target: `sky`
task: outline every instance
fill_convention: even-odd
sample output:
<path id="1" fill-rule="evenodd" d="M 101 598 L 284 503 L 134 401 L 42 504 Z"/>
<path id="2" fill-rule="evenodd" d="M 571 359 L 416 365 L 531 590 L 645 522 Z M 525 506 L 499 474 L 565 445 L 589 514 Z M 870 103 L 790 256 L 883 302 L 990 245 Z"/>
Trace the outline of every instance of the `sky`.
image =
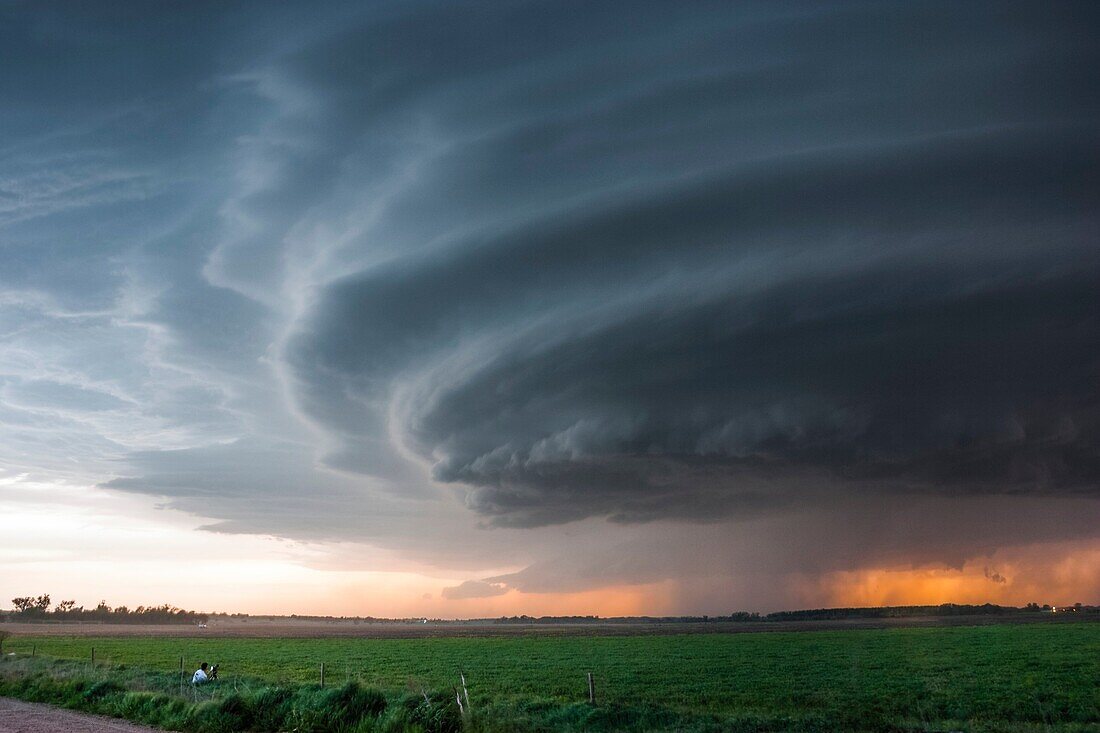
<path id="1" fill-rule="evenodd" d="M 0 607 L 17 594 L 257 613 L 456 617 L 569 614 L 708 614 L 830 606 L 926 603 L 1100 603 L 1100 114 L 1095 2 L 400 2 L 3 2 L 0 20 Z"/>

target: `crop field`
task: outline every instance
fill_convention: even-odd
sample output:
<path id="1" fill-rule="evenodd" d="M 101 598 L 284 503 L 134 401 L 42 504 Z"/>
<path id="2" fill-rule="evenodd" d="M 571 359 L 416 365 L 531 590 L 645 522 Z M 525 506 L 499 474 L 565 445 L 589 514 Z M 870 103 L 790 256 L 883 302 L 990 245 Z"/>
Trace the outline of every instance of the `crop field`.
<path id="1" fill-rule="evenodd" d="M 328 686 L 352 680 L 384 690 L 451 690 L 464 671 L 474 707 L 535 700 L 565 704 L 587 701 L 587 671 L 594 674 L 598 704 L 652 708 L 738 720 L 766 721 L 763 729 L 782 730 L 785 723 L 811 720 L 857 730 L 865 720 L 869 729 L 947 730 L 1033 730 L 1100 731 L 1100 623 L 1067 623 L 836 631 L 698 635 L 387 639 L 383 638 L 180 638 L 21 636 L 10 639 L 4 649 L 25 653 L 32 645 L 38 655 L 88 661 L 94 645 L 97 662 L 167 672 L 178 670 L 181 655 L 189 672 L 201 661 L 221 663 L 222 686 L 247 677 L 281 684 L 318 682 L 321 662 L 325 663 Z"/>

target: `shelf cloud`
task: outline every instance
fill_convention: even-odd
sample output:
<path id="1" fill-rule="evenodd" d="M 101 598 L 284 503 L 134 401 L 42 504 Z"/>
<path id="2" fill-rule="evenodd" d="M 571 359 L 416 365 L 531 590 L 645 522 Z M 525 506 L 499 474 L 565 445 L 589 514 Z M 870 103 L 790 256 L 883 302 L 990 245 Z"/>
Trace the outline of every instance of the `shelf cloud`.
<path id="1" fill-rule="evenodd" d="M 679 580 L 694 604 L 795 602 L 766 580 L 897 564 L 965 566 L 989 588 L 1016 582 L 997 550 L 1047 542 L 1095 543 L 1100 486 L 1100 232 L 1096 7 L 1093 3 L 604 3 L 384 3 L 306 4 L 191 3 L 184 12 L 138 3 L 110 8 L 8 4 L 0 12 L 7 72 L 0 81 L 0 446 L 0 473 L 145 497 L 203 519 L 208 530 L 383 547 L 396 566 L 445 568 L 468 578 L 429 595 L 453 602 Z"/>

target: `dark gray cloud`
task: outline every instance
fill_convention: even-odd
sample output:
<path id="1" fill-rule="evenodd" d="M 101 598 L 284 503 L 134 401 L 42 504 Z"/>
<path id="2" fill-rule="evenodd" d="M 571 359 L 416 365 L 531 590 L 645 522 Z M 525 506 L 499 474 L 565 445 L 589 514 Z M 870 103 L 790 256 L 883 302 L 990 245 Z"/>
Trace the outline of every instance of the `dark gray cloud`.
<path id="1" fill-rule="evenodd" d="M 582 33 L 565 66 L 554 48 L 513 58 L 504 46 L 496 67 L 444 43 L 462 62 L 422 84 L 421 58 L 399 59 L 376 93 L 400 110 L 412 105 L 458 138 L 422 168 L 416 184 L 385 209 L 380 233 L 399 226 L 408 247 L 359 273 L 332 281 L 297 325 L 285 351 L 303 411 L 341 437 L 346 447 L 329 461 L 349 468 L 348 453 L 367 457 L 359 471 L 384 474 L 391 469 L 374 451 L 380 434 L 431 464 L 434 479 L 466 487 L 466 505 L 500 524 L 527 526 L 600 515 L 623 521 L 748 515 L 789 506 L 808 484 L 845 479 L 853 490 L 1095 493 L 1097 485 L 1097 287 L 1095 90 L 1070 59 L 1095 54 L 1065 23 L 1087 8 L 1066 6 L 1058 14 L 949 12 L 940 17 L 900 8 L 743 16 L 715 9 L 709 31 L 682 15 L 683 37 L 658 30 L 645 11 L 638 16 L 638 46 L 651 35 L 686 52 L 657 71 L 640 58 L 613 84 L 615 64 L 585 84 L 576 73 L 592 61 Z M 936 33 L 937 54 L 907 37 L 914 25 Z M 532 79 L 558 91 L 552 112 L 527 86 Z M 471 103 L 481 94 L 501 100 L 489 113 Z"/>

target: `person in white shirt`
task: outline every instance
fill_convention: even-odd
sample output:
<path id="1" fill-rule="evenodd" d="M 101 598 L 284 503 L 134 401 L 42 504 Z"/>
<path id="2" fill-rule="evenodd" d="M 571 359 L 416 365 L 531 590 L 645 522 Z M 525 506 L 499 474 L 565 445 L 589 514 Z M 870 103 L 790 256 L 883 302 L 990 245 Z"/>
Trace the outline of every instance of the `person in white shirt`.
<path id="1" fill-rule="evenodd" d="M 192 679 L 192 684 L 195 685 L 204 683 L 210 680 L 207 672 L 208 668 L 208 664 L 206 662 L 202 662 L 199 668 L 195 672 Z"/>

